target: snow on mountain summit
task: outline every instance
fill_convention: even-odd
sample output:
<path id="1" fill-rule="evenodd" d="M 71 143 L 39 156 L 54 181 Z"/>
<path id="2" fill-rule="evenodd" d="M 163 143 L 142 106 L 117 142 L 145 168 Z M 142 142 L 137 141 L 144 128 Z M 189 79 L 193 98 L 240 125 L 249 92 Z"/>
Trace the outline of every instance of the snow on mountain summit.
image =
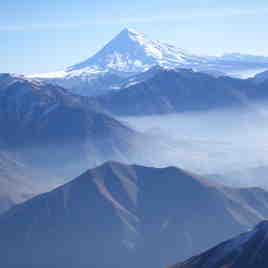
<path id="1" fill-rule="evenodd" d="M 171 45 L 157 41 L 150 40 L 146 35 L 131 29 L 125 28 L 99 51 L 91 57 L 77 64 L 70 66 L 63 70 L 55 72 L 31 75 L 27 77 L 41 80 L 45 80 L 49 82 L 69 89 L 77 94 L 89 96 L 102 94 L 108 90 L 118 88 L 122 84 L 126 84 L 123 80 L 130 77 L 144 72 L 156 66 L 160 66 L 163 68 L 197 68 L 206 62 L 206 58 L 195 56 Z"/>
<path id="2" fill-rule="evenodd" d="M 195 60 L 200 62 L 201 58 L 187 54 L 184 50 L 178 49 L 173 46 L 157 41 L 153 41 L 149 39 L 143 34 L 139 33 L 134 30 L 127 28 L 123 30 L 102 49 L 92 57 L 82 62 L 67 68 L 67 72 L 79 70 L 86 68 L 90 69 L 109 70 L 134 73 L 144 71 L 155 65 L 171 66 L 191 63 Z"/>
<path id="3" fill-rule="evenodd" d="M 165 67 L 187 67 L 191 68 L 205 62 L 207 58 L 198 57 L 186 52 L 185 50 L 176 48 L 177 47 L 158 41 L 150 40 L 146 35 L 131 29 L 125 28 L 101 49 L 101 50 L 91 57 L 77 64 L 68 67 L 62 71 L 51 73 L 39 74 L 31 75 L 32 78 L 50 79 L 55 78 L 64 78 L 83 77 L 88 79 L 88 77 L 96 76 L 96 74 L 109 72 L 121 75 L 133 74 L 146 71 L 155 65 L 159 65 Z"/>
<path id="4" fill-rule="evenodd" d="M 101 49 L 101 50 L 91 57 L 77 64 L 70 66 L 63 70 L 53 73 L 37 74 L 28 76 L 32 78 L 51 79 L 79 79 L 88 81 L 104 75 L 110 73 L 123 77 L 146 71 L 152 67 L 158 65 L 164 67 L 186 68 L 198 71 L 217 71 L 239 77 L 240 72 L 250 71 L 260 72 L 268 69 L 268 58 L 266 57 L 238 54 L 240 53 L 227 54 L 221 57 L 210 57 L 194 55 L 184 50 L 163 42 L 152 40 L 144 34 L 128 28 L 125 28 Z"/>

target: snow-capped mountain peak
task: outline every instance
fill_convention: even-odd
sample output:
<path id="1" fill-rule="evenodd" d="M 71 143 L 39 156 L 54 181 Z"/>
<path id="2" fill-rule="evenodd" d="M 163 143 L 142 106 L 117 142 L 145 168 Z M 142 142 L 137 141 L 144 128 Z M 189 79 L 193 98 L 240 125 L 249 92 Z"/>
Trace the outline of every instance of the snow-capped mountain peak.
<path id="1" fill-rule="evenodd" d="M 192 55 L 184 51 L 185 50 L 175 48 L 174 46 L 159 42 L 150 40 L 147 36 L 134 30 L 127 28 L 123 30 L 102 49 L 92 57 L 82 62 L 67 68 L 67 72 L 78 71 L 87 68 L 87 70 L 103 70 L 116 71 L 128 73 L 135 73 L 145 71 L 155 65 L 167 66 L 182 65 L 196 61 L 200 62 L 201 58 Z"/>

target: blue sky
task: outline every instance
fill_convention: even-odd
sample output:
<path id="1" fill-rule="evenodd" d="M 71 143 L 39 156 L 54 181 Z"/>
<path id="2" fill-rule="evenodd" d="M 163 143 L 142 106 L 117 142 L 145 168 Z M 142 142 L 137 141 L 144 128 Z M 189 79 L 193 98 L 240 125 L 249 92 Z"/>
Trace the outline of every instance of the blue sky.
<path id="1" fill-rule="evenodd" d="M 0 2 L 0 72 L 36 73 L 60 70 L 64 67 L 78 62 L 92 55 L 125 27 L 133 28 L 148 35 L 152 39 L 165 41 L 195 53 L 213 55 L 228 52 L 237 52 L 268 55 L 268 36 L 267 32 L 268 16 L 268 0 L 227 0 L 223 1 L 215 0 L 138 0 L 132 1 L 124 0 L 71 0 L 48 0 L 44 1 L 30 0 L 12 0 Z"/>

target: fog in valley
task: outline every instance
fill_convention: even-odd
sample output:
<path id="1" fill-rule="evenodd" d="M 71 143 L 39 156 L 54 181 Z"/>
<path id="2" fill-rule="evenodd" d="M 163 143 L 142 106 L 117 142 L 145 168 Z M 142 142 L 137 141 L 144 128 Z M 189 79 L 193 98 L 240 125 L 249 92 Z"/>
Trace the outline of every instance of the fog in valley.
<path id="1" fill-rule="evenodd" d="M 136 117 L 124 117 L 118 118 L 128 124 L 133 128 L 150 136 L 153 145 L 147 142 L 140 148 L 137 148 L 138 158 L 137 163 L 142 164 L 162 167 L 171 165 L 176 166 L 204 175 L 209 175 L 210 178 L 235 186 L 260 186 L 268 188 L 267 174 L 268 168 L 268 104 L 252 104 L 246 108 L 224 109 L 205 112 L 185 113 L 167 115 Z"/>

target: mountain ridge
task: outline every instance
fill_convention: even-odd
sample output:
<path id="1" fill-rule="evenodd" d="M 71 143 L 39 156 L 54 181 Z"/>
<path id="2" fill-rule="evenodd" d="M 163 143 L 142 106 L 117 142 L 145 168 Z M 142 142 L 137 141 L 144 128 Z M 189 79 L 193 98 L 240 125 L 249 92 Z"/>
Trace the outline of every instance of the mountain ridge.
<path id="1" fill-rule="evenodd" d="M 103 95 L 90 98 L 91 102 L 101 109 L 105 110 L 115 115 L 143 115 L 164 114 L 191 111 L 203 111 L 220 108 L 231 107 L 247 107 L 250 103 L 267 101 L 266 83 L 258 85 L 250 79 L 245 80 L 226 76 L 214 77 L 209 74 L 201 72 L 196 72 L 190 69 L 155 67 L 128 80 L 126 84 L 123 88 L 111 91 Z"/>
<path id="2" fill-rule="evenodd" d="M 0 249 L 1 264 L 8 268 L 21 267 L 74 267 L 83 268 L 89 265 L 96 267 L 122 267 L 127 265 L 134 268 L 143 264 L 147 266 L 162 267 L 168 263 L 177 261 L 178 253 L 181 259 L 212 246 L 218 242 L 244 231 L 268 215 L 267 205 L 268 199 L 268 193 L 260 188 L 262 198 L 258 198 L 254 189 L 235 189 L 207 184 L 205 178 L 174 167 L 160 168 L 153 168 L 136 165 L 128 165 L 115 162 L 107 162 L 98 167 L 87 171 L 72 181 L 49 192 L 38 196 L 15 207 L 0 216 Z"/>

